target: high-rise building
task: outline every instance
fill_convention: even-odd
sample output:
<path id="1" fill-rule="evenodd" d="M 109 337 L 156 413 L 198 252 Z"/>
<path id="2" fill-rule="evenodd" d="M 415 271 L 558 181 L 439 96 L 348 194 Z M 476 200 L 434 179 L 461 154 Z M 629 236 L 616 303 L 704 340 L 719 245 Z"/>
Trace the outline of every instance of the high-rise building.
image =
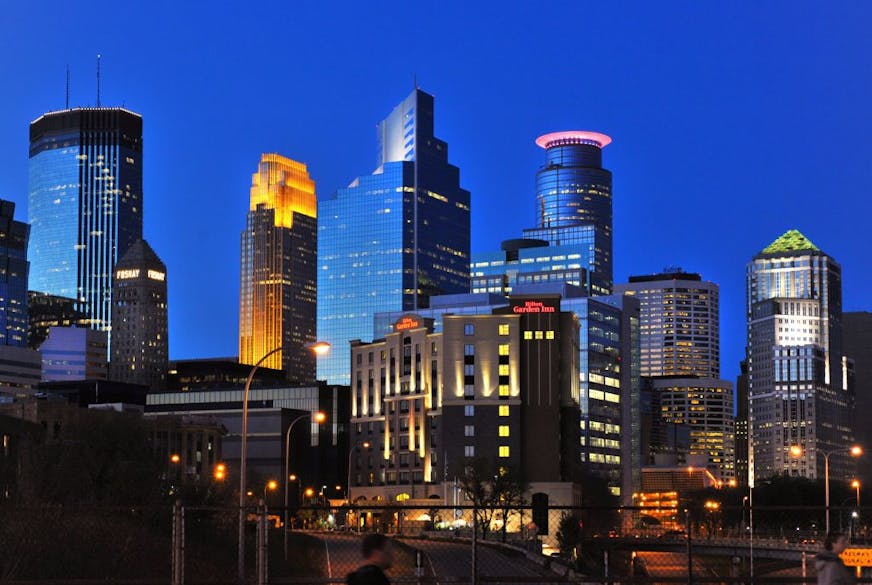
<path id="1" fill-rule="evenodd" d="M 42 358 L 42 381 L 106 380 L 108 375 L 108 332 L 74 327 L 51 327 L 47 338 L 40 347 Z"/>
<path id="2" fill-rule="evenodd" d="M 784 473 L 811 478 L 823 477 L 825 453 L 831 453 L 829 469 L 831 478 L 847 479 L 856 469 L 847 452 L 853 441 L 851 414 L 853 405 L 852 368 L 842 349 L 841 267 L 797 230 L 789 230 L 756 255 L 747 266 L 747 347 L 749 402 L 750 479 L 754 480 Z M 796 446 L 801 447 L 801 456 L 794 456 Z"/>
<path id="3" fill-rule="evenodd" d="M 735 466 L 737 485 L 742 486 L 748 485 L 749 459 L 749 402 L 748 369 L 747 362 L 743 359 L 740 363 L 740 373 L 737 377 L 735 399 L 736 405 L 735 428 Z"/>
<path id="4" fill-rule="evenodd" d="M 731 382 L 719 379 L 719 288 L 717 284 L 703 280 L 699 274 L 687 273 L 676 267 L 657 274 L 630 277 L 629 282 L 615 285 L 615 292 L 638 299 L 640 306 L 640 370 L 652 402 L 657 408 L 645 422 L 651 426 L 643 431 L 651 440 L 650 455 L 672 455 L 676 461 L 691 461 L 704 466 L 720 481 L 727 482 L 735 478 L 735 422 L 733 416 L 733 386 Z M 688 439 L 679 441 L 679 435 Z"/>
<path id="5" fill-rule="evenodd" d="M 145 240 L 138 240 L 116 264 L 113 292 L 112 332 L 114 341 L 111 346 L 110 378 L 117 381 L 145 385 L 154 390 L 166 389 L 168 362 L 167 270 L 165 265 Z"/>
<path id="6" fill-rule="evenodd" d="M 640 371 L 642 376 L 698 376 L 718 378 L 720 374 L 719 349 L 719 288 L 717 284 L 703 280 L 699 274 L 684 273 L 679 269 L 658 274 L 629 277 L 629 283 L 615 285 L 615 292 L 634 296 L 639 299 L 641 312 L 640 336 L 641 340 L 641 354 Z"/>
<path id="7" fill-rule="evenodd" d="M 447 295 L 433 298 L 432 307 L 415 312 L 416 319 L 432 320 L 432 330 L 437 335 L 446 331 L 445 322 L 450 315 L 471 322 L 484 316 L 497 315 L 509 307 L 513 314 L 521 315 L 526 305 L 518 305 L 519 299 L 535 304 L 547 300 L 550 308 L 572 314 L 578 322 L 578 337 L 571 345 L 578 350 L 578 391 L 571 393 L 578 407 L 580 435 L 571 453 L 571 457 L 580 462 L 582 469 L 605 480 L 611 492 L 629 502 L 632 493 L 638 490 L 641 464 L 640 393 L 638 368 L 639 320 L 638 300 L 620 294 L 589 298 L 583 289 L 563 283 L 542 283 L 535 285 L 516 285 L 512 299 L 496 294 Z M 384 341 L 377 339 L 370 344 L 353 344 L 353 353 L 388 341 L 405 315 L 401 312 L 376 314 L 374 326 L 377 336 L 384 336 Z M 460 372 L 446 372 L 437 395 L 441 398 L 446 391 L 459 392 Z M 487 385 L 497 379 L 492 371 L 483 368 L 476 379 L 474 390 L 488 396 Z M 538 334 L 546 340 L 548 334 L 544 328 L 526 332 L 535 340 Z M 436 347 L 439 363 L 443 363 L 449 349 Z M 360 364 L 352 359 L 353 373 L 368 367 L 366 360 Z M 460 427 L 447 422 L 446 433 L 459 433 Z M 576 365 L 566 355 L 558 363 Z M 488 359 L 488 368 L 500 362 Z M 541 367 L 557 367 L 554 361 Z M 518 367 L 526 372 L 530 363 Z M 561 456 L 570 458 L 570 453 L 562 451 Z M 529 382 L 526 387 L 534 387 L 536 382 Z M 460 362 L 455 362 L 453 368 L 460 368 Z M 571 342 L 563 339 L 563 345 Z"/>
<path id="8" fill-rule="evenodd" d="M 546 162 L 536 175 L 536 205 L 537 227 L 523 230 L 524 237 L 544 240 L 555 246 L 573 244 L 588 251 L 585 267 L 590 274 L 592 292 L 596 294 L 610 294 L 613 281 L 612 254 L 612 174 L 602 167 L 602 149 L 613 141 L 602 133 L 583 131 L 566 131 L 546 134 L 536 139 L 536 144 L 546 150 Z"/>
<path id="9" fill-rule="evenodd" d="M 142 236 L 142 117 L 124 108 L 75 108 L 45 114 L 30 124 L 29 217 L 31 228 L 29 255 L 31 263 L 30 290 L 75 299 L 89 318 L 92 328 L 109 331 L 112 318 L 112 288 L 115 262 Z"/>
<path id="10" fill-rule="evenodd" d="M 27 252 L 29 226 L 25 223 L 14 219 L 15 203 L 0 199 L 0 260 L 4 269 L 0 273 L 0 345 L 23 347 L 27 347 L 28 315 L 28 302 L 27 291 L 29 266 Z"/>
<path id="11" fill-rule="evenodd" d="M 434 98 L 416 88 L 378 125 L 379 151 L 376 170 L 371 174 L 359 177 L 331 197 L 319 201 L 318 339 L 332 344 L 330 354 L 318 360 L 318 378 L 344 385 L 350 384 L 349 340 L 372 338 L 373 314 L 378 311 L 411 311 L 428 307 L 430 297 L 441 294 L 469 292 L 470 194 L 460 186 L 460 170 L 449 163 L 447 144 L 434 136 Z"/>
<path id="12" fill-rule="evenodd" d="M 289 380 L 302 383 L 314 381 L 314 357 L 306 345 L 316 341 L 317 255 L 317 206 L 314 181 L 309 176 L 306 165 L 276 154 L 263 154 L 252 180 L 246 228 L 241 235 L 241 256 L 239 362 L 254 365 L 275 348 L 284 348 L 262 362 L 265 367 L 285 370 Z"/>
<path id="13" fill-rule="evenodd" d="M 854 422 L 855 440 L 867 450 L 872 450 L 872 424 L 864 424 L 865 421 L 872 421 L 872 312 L 864 311 L 844 312 L 842 317 L 843 331 L 843 350 L 845 355 L 855 363 L 855 395 Z M 861 465 L 857 472 L 863 486 L 872 485 L 872 465 Z"/>
<path id="14" fill-rule="evenodd" d="M 657 396 L 661 411 L 659 421 L 667 428 L 671 425 L 685 425 L 689 436 L 685 460 L 699 460 L 718 480 L 727 483 L 735 479 L 735 421 L 733 415 L 733 386 L 730 382 L 711 378 L 678 378 L 660 377 L 651 380 L 653 389 Z"/>

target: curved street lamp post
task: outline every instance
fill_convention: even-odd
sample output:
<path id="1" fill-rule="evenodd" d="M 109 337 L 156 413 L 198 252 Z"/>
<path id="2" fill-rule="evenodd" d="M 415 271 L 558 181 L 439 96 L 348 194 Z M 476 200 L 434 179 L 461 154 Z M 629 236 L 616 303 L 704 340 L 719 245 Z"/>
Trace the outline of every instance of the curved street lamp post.
<path id="1" fill-rule="evenodd" d="M 245 496 L 246 492 L 245 485 L 246 478 L 248 419 L 248 403 L 252 380 L 258 368 L 271 356 L 283 350 L 285 346 L 279 346 L 266 353 L 254 364 L 246 380 L 243 393 L 243 405 L 241 439 L 239 496 L 238 503 L 239 507 L 238 530 L 238 582 L 241 584 L 245 582 Z M 304 346 L 318 356 L 328 353 L 330 347 L 329 343 L 323 342 L 309 343 Z"/>

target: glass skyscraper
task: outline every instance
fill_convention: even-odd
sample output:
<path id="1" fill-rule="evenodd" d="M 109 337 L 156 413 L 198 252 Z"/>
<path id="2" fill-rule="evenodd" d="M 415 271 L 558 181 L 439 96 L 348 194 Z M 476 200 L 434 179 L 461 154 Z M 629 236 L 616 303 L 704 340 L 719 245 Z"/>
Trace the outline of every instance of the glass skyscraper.
<path id="1" fill-rule="evenodd" d="M 536 202 L 537 228 L 524 230 L 525 237 L 547 240 L 554 245 L 576 244 L 588 246 L 593 264 L 590 269 L 595 286 L 594 291 L 601 294 L 610 294 L 613 280 L 612 260 L 612 173 L 602 167 L 602 149 L 613 141 L 602 133 L 583 131 L 565 131 L 543 135 L 536 140 L 536 144 L 546 150 L 546 163 L 536 174 Z"/>
<path id="2" fill-rule="evenodd" d="M 612 261 L 612 173 L 602 167 L 602 149 L 611 142 L 611 138 L 601 133 L 582 131 L 568 131 L 542 135 L 535 143 L 546 150 L 546 162 L 536 175 L 536 227 L 523 230 L 523 238 L 504 241 L 501 252 L 477 252 L 472 259 L 472 292 L 510 293 L 514 285 L 563 282 L 582 287 L 594 296 L 611 294 L 613 284 Z"/>
<path id="3" fill-rule="evenodd" d="M 331 343 L 331 353 L 318 360 L 318 378 L 337 384 L 350 384 L 350 341 L 354 339 L 369 340 L 373 337 L 373 314 L 378 311 L 411 310 L 428 307 L 431 295 L 469 292 L 470 194 L 460 186 L 460 170 L 448 162 L 447 143 L 434 137 L 434 98 L 417 88 L 378 125 L 378 164 L 372 174 L 357 178 L 346 188 L 319 202 L 318 281 L 318 340 Z"/>
<path id="4" fill-rule="evenodd" d="M 263 367 L 285 370 L 290 381 L 309 382 L 314 380 L 314 358 L 305 345 L 315 341 L 316 298 L 317 206 L 314 181 L 309 176 L 306 165 L 276 154 L 263 154 L 252 180 L 246 228 L 241 235 L 240 313 L 239 355 L 240 363 L 253 365 L 275 348 L 285 348 L 263 361 Z"/>
<path id="5" fill-rule="evenodd" d="M 14 219 L 15 203 L 0 199 L 0 260 L 3 268 L 0 272 L 0 345 L 20 347 L 27 347 L 28 321 L 28 297 L 27 293 L 29 264 L 27 258 L 27 250 L 29 227 L 26 223 Z"/>
<path id="6" fill-rule="evenodd" d="M 752 480 L 785 474 L 815 479 L 824 475 L 824 454 L 830 452 L 830 476 L 845 480 L 856 470 L 847 452 L 852 443 L 853 373 L 852 363 L 842 353 L 841 267 L 797 230 L 790 230 L 757 254 L 747 266 L 747 351 L 749 398 L 749 475 Z M 802 455 L 796 458 L 790 448 L 800 446 Z"/>
<path id="7" fill-rule="evenodd" d="M 30 239 L 28 253 L 31 263 L 30 290 L 74 299 L 90 319 L 92 328 L 109 331 L 111 322 L 113 273 L 115 264 L 134 242 L 142 238 L 142 119 L 140 115 L 122 108 L 76 108 L 45 114 L 30 124 L 29 205 Z"/>

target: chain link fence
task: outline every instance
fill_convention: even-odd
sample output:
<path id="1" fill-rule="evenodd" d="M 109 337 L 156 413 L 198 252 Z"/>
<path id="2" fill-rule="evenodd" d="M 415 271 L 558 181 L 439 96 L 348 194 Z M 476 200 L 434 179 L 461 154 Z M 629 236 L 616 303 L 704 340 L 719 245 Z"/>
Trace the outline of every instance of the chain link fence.
<path id="1" fill-rule="evenodd" d="M 356 506 L 328 504 L 291 509 L 285 524 L 285 509 L 253 505 L 243 510 L 246 583 L 345 583 L 346 576 L 364 563 L 360 550 L 361 537 L 370 531 L 390 536 L 395 564 L 387 573 L 394 583 L 470 584 L 501 583 L 795 583 L 815 581 L 814 556 L 822 547 L 822 509 L 777 507 L 751 509 L 707 505 L 695 510 L 636 507 L 516 507 L 511 509 L 447 506 L 428 503 Z M 234 507 L 185 506 L 180 502 L 173 507 L 133 508 L 64 507 L 0 508 L 0 583 L 36 583 L 238 584 L 239 510 Z M 831 508 L 831 525 L 852 535 L 850 560 L 862 567 L 850 569 L 867 582 L 872 550 L 865 518 L 872 518 L 872 510 Z"/>

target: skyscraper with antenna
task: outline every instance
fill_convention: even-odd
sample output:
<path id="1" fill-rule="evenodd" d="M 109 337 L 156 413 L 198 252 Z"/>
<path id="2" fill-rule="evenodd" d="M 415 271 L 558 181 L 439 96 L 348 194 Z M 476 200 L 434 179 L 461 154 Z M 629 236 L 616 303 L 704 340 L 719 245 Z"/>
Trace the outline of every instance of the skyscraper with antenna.
<path id="1" fill-rule="evenodd" d="M 109 330 L 111 325 L 113 272 L 116 262 L 142 235 L 142 115 L 123 108 L 101 106 L 99 60 L 98 56 L 97 108 L 69 107 L 69 80 L 67 84 L 66 109 L 42 114 L 30 124 L 28 219 L 32 229 L 27 253 L 31 259 L 30 290 L 74 299 L 78 308 L 90 317 L 92 329 Z"/>

